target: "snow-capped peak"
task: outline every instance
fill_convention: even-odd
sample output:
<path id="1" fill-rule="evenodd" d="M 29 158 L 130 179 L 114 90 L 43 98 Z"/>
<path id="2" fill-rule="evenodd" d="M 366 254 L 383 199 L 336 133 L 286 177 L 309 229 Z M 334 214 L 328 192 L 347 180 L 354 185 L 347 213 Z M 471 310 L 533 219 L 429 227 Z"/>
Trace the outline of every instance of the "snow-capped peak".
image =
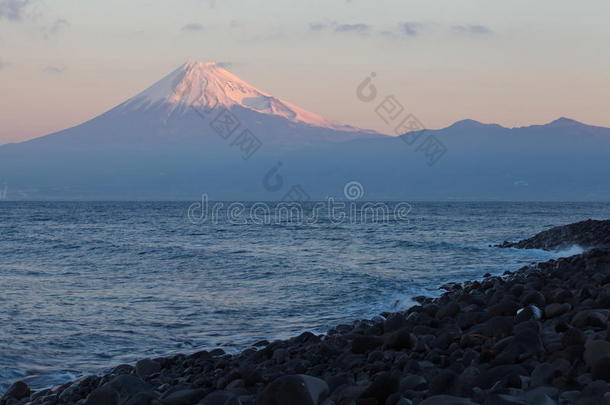
<path id="1" fill-rule="evenodd" d="M 227 107 L 240 106 L 260 113 L 282 117 L 294 122 L 300 122 L 316 126 L 342 130 L 362 130 L 351 126 L 344 125 L 303 109 L 255 88 L 227 70 L 220 63 L 189 61 L 141 93 L 126 102 L 125 107 L 146 108 L 160 104 L 168 104 L 172 112 L 178 108 L 191 106 L 200 107 Z"/>

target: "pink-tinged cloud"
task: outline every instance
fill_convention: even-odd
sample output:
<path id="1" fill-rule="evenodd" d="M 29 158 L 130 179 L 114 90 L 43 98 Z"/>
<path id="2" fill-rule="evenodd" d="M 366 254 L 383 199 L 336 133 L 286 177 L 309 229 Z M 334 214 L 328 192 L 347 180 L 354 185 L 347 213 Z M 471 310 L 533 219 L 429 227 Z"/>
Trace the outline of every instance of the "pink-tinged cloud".
<path id="1" fill-rule="evenodd" d="M 61 18 L 62 19 L 57 19 L 54 23 L 49 26 L 43 28 L 42 30 L 44 38 L 47 39 L 58 34 L 62 31 L 70 27 L 70 23 L 65 19 Z"/>
<path id="2" fill-rule="evenodd" d="M 473 25 L 465 25 L 453 26 L 453 30 L 460 33 L 475 35 L 488 35 L 493 33 L 493 31 L 487 27 L 482 25 L 475 24 Z"/>
<path id="3" fill-rule="evenodd" d="M 203 31 L 205 27 L 201 24 L 197 23 L 190 23 L 185 25 L 180 29 L 183 31 Z"/>
<path id="4" fill-rule="evenodd" d="M 335 31 L 338 32 L 352 32 L 360 34 L 368 34 L 371 28 L 371 26 L 367 24 L 362 23 L 359 23 L 355 24 L 342 24 L 335 27 Z"/>
<path id="5" fill-rule="evenodd" d="M 66 68 L 65 67 L 53 66 L 47 66 L 42 69 L 44 73 L 51 74 L 55 75 L 64 73 L 66 70 Z"/>
<path id="6" fill-rule="evenodd" d="M 0 19 L 4 18 L 10 21 L 19 21 L 23 20 L 27 6 L 33 2 L 30 0 L 0 0 Z"/>
<path id="7" fill-rule="evenodd" d="M 418 35 L 423 28 L 424 25 L 422 23 L 412 22 L 405 22 L 400 24 L 400 29 L 402 34 L 407 36 L 410 37 L 414 37 Z"/>

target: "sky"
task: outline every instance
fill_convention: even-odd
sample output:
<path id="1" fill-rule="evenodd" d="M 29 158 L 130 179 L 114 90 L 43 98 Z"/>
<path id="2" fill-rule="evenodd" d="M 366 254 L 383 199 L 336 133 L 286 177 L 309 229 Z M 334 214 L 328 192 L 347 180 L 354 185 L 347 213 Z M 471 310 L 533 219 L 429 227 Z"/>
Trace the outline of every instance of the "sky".
<path id="1" fill-rule="evenodd" d="M 104 0 L 0 0 L 0 144 L 26 140 L 82 123 L 130 98 L 189 60 L 224 62 L 232 72 L 257 88 L 334 120 L 387 133 L 392 132 L 368 104 L 356 97 L 357 86 L 374 71 L 374 84 L 381 95 L 392 95 L 427 128 L 442 128 L 465 118 L 512 127 L 546 123 L 563 116 L 590 124 L 610 127 L 610 23 L 610 1 L 604 0 L 577 2 L 570 0 L 337 0 Z"/>

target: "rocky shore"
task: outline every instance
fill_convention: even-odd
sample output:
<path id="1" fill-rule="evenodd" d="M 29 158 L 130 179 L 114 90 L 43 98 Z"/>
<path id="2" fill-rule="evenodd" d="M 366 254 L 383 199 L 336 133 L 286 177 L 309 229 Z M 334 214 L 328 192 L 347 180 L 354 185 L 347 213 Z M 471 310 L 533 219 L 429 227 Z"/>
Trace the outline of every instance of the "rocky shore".
<path id="1" fill-rule="evenodd" d="M 581 254 L 505 272 L 503 276 L 486 276 L 482 280 L 445 285 L 446 292 L 438 298 L 416 297 L 417 305 L 399 313 L 384 313 L 373 319 L 337 326 L 324 335 L 306 333 L 285 341 L 261 342 L 237 355 L 227 355 L 220 349 L 170 357 L 140 360 L 136 365 L 120 365 L 104 376 L 88 376 L 71 383 L 33 393 L 24 382 L 16 382 L 2 397 L 0 405 L 29 404 L 141 405 L 150 404 L 179 405 L 397 405 L 526 404 L 541 405 L 564 404 L 610 404 L 610 330 L 607 325 L 610 312 L 610 221 L 586 221 L 543 232 L 530 239 L 515 243 L 505 242 L 502 247 L 559 249 L 576 244 L 588 250 Z"/>
<path id="2" fill-rule="evenodd" d="M 508 248 L 556 250 L 562 250 L 574 246 L 578 246 L 586 248 L 605 247 L 610 247 L 610 221 L 606 220 L 592 220 L 588 220 L 563 226 L 556 227 L 539 233 L 531 238 L 516 242 L 505 242 L 495 247 Z"/>

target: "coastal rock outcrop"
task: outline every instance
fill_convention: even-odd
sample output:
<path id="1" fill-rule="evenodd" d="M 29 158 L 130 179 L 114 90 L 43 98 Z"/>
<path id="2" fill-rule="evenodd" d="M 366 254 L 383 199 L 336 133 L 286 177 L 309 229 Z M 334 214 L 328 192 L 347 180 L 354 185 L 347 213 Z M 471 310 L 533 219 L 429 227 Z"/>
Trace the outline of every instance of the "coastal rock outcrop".
<path id="1" fill-rule="evenodd" d="M 530 238 L 516 242 L 510 242 L 506 241 L 496 247 L 505 248 L 537 249 L 550 250 L 561 250 L 575 246 L 579 246 L 583 248 L 596 248 L 610 247 L 610 220 L 594 220 L 590 219 L 585 221 L 557 227 L 541 232 Z"/>

